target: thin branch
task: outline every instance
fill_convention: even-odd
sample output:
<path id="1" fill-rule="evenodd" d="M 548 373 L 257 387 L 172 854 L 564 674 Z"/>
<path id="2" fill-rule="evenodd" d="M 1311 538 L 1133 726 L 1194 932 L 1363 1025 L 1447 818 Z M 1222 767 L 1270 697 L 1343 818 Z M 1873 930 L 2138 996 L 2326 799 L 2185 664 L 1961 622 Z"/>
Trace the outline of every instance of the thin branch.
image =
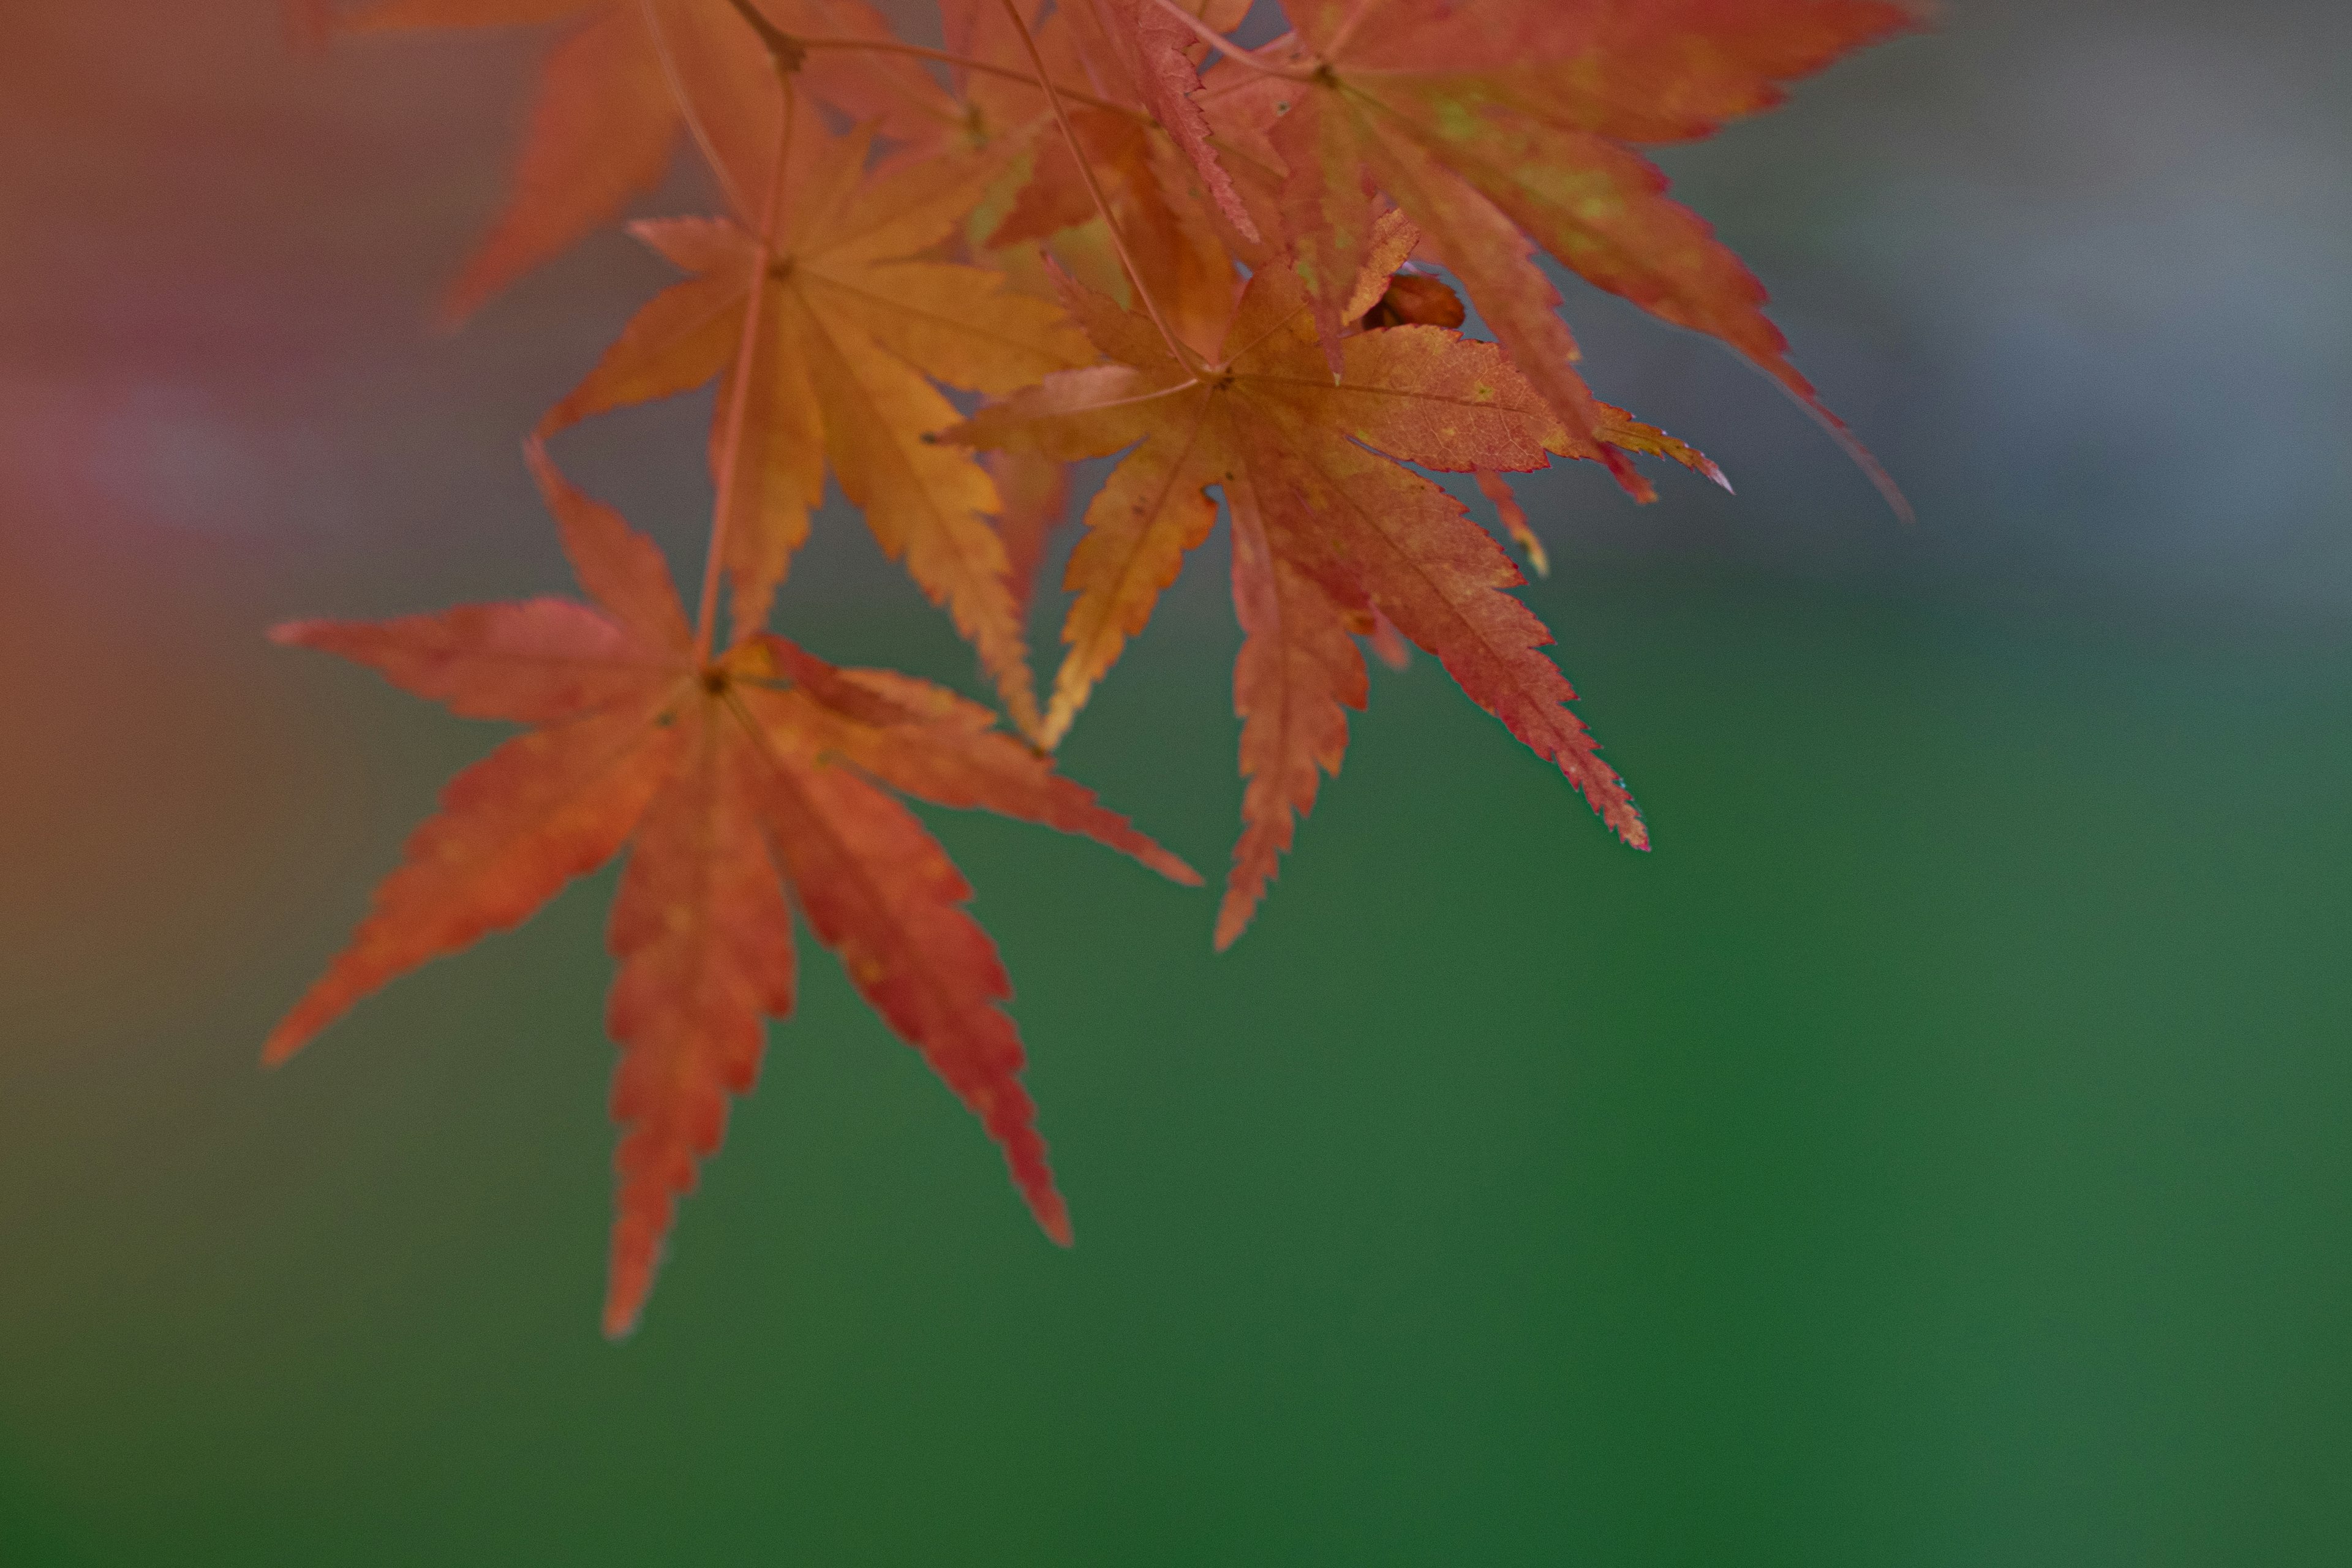
<path id="1" fill-rule="evenodd" d="M 661 21 L 655 0 L 640 0 L 645 22 L 650 32 L 665 78 L 685 123 L 717 181 L 731 211 L 748 216 L 747 205 L 734 187 L 727 167 L 693 104 Z"/>
<path id="2" fill-rule="evenodd" d="M 730 522 L 734 515 L 743 440 L 770 271 L 773 259 L 774 230 L 789 162 L 796 111 L 795 83 L 779 57 L 778 77 L 781 89 L 782 124 L 754 247 L 754 257 L 716 479 L 717 492 L 712 531 L 700 595 L 696 635 L 697 664 L 707 665 L 712 656 L 718 597 Z"/>
<path id="3" fill-rule="evenodd" d="M 805 51 L 832 50 L 894 54 L 940 63 L 1046 90 L 1049 85 L 1034 73 L 978 58 L 896 40 L 850 37 L 786 35 L 768 25 L 762 34 L 763 38 L 771 34 Z M 1067 101 L 1144 123 L 1156 126 L 1158 121 L 1148 111 L 1057 81 L 1049 86 Z M 1270 174 L 1279 174 L 1213 136 L 1213 142 L 1228 156 L 1243 159 Z M 733 0 L 742 9 L 747 0 Z"/>
<path id="4" fill-rule="evenodd" d="M 1253 71 L 1293 80 L 1313 79 L 1308 73 L 1271 66 L 1256 58 L 1253 53 L 1238 47 L 1202 21 L 1170 0 L 1150 0 L 1160 9 L 1181 23 L 1202 41 L 1228 59 Z"/>
<path id="5" fill-rule="evenodd" d="M 1031 72 L 966 55 L 897 41 L 843 37 L 793 37 L 793 41 L 806 50 L 860 50 L 898 54 L 948 65 L 1045 90 L 1048 84 Z M 1066 101 L 1117 115 L 1156 128 L 1158 121 L 1147 110 L 1118 102 L 1057 81 L 1051 84 Z M 1281 172 L 1214 134 L 1210 142 L 1228 160 L 1243 163 L 1271 178 L 1279 178 Z"/>
<path id="6" fill-rule="evenodd" d="M 1139 273 L 1076 132 L 1061 93 L 1053 81 L 1031 28 L 1013 0 L 1001 0 L 1006 14 L 1015 26 L 1053 109 L 1061 132 L 1094 205 L 1102 218 L 1115 251 L 1137 297 L 1158 329 L 1176 364 L 1190 367 L 1192 361 L 1181 341 L 1171 330 Z"/>
<path id="7" fill-rule="evenodd" d="M 776 26 L 751 0 L 730 0 L 740 18 L 760 37 L 778 71 L 786 74 L 797 71 L 804 62 L 800 42 Z"/>
<path id="8" fill-rule="evenodd" d="M 1041 89 L 1046 85 L 1034 74 L 983 59 L 899 41 L 841 37 L 795 37 L 793 41 L 805 49 L 860 50 L 899 55 L 941 63 Z M 1150 120 L 1146 112 L 1057 83 L 1054 86 L 1066 100 L 1139 120 Z"/>

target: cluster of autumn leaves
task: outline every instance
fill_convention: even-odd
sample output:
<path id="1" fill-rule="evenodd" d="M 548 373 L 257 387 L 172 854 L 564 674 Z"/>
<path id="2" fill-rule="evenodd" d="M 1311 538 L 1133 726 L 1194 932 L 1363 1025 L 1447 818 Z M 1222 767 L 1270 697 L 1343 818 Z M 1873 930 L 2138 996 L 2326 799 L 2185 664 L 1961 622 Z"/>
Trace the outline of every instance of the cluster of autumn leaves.
<path id="1" fill-rule="evenodd" d="M 793 906 L 874 1007 L 983 1121 L 1047 1233 L 1069 1237 L 1025 1089 L 1005 973 L 953 865 L 895 795 L 996 811 L 1093 837 L 1181 881 L 1198 876 L 1053 769 L 1048 756 L 1224 509 L 1231 520 L 1244 824 L 1215 925 L 1220 947 L 1246 926 L 1367 697 L 1366 647 L 1394 663 L 1416 646 L 1577 787 L 1629 845 L 1648 843 L 1633 802 L 1577 719 L 1509 556 L 1425 470 L 1471 474 L 1513 539 L 1543 560 L 1506 478 L 1565 458 L 1599 461 L 1641 499 L 1640 453 L 1722 478 L 1698 452 L 1593 396 L 1538 254 L 1750 358 L 1843 435 L 1788 358 L 1752 277 L 1628 144 L 1691 139 L 1779 100 L 1781 83 L 1916 21 L 1884 0 L 1285 0 L 1288 32 L 1256 49 L 1232 41 L 1250 0 L 941 0 L 942 48 L 906 43 L 862 0 L 386 0 L 344 19 L 348 31 L 557 22 L 509 204 L 446 300 L 458 318 L 617 215 L 692 142 L 728 211 L 631 226 L 681 272 L 534 431 L 528 453 L 586 596 L 486 605 L 379 624 L 296 622 L 276 637 L 351 658 L 461 714 L 530 727 L 453 781 L 344 952 L 270 1037 L 267 1056 L 283 1060 L 369 990 L 530 915 L 572 879 L 629 851 L 610 924 L 619 1184 L 605 1329 L 624 1334 L 642 1310 L 677 1201 L 757 1072 L 766 1024 L 793 1005 Z M 830 480 L 975 649 L 1007 717 L 903 674 L 832 667 L 770 630 L 771 606 Z M 716 517 L 696 614 L 652 544 L 558 474 L 541 442 L 602 413 L 715 383 Z M 1060 664 L 1040 702 L 1024 625 L 1076 462 L 1118 455 L 1069 560 Z M 1465 293 L 1494 341 L 1465 337 Z M 985 398 L 967 418 L 948 392 Z"/>

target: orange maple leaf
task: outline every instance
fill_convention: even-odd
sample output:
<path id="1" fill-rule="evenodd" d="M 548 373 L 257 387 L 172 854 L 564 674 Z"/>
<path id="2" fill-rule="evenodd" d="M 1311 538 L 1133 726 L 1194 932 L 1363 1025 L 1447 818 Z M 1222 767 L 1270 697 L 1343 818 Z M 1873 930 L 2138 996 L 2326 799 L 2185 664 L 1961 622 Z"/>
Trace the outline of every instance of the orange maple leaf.
<path id="1" fill-rule="evenodd" d="M 1594 283 L 1672 322 L 1717 337 L 1765 370 L 1831 431 L 1899 510 L 1908 514 L 1897 489 L 1787 358 L 1787 339 L 1763 313 L 1764 289 L 1700 217 L 1665 195 L 1666 178 L 1624 142 L 1693 139 L 1780 100 L 1780 83 L 1917 24 L 1913 10 L 1884 0 L 1557 0 L 1538 5 L 1465 5 L 1458 0 L 1288 0 L 1295 34 L 1244 68 L 1223 68 L 1213 105 L 1219 130 L 1288 172 L 1277 186 L 1260 182 L 1255 203 L 1271 228 L 1286 237 L 1335 370 L 1346 299 L 1377 217 L 1370 193 L 1383 192 L 1423 230 L 1424 253 L 1461 279 L 1496 339 L 1570 427 L 1577 457 L 1602 458 L 1631 486 L 1633 471 L 1609 449 L 1601 407 L 1572 366 L 1579 353 L 1554 288 L 1533 261 L 1531 241 Z"/>
<path id="2" fill-rule="evenodd" d="M 975 647 L 1019 727 L 1034 731 L 1037 715 L 1019 607 L 1003 543 L 985 519 L 1003 505 L 986 468 L 970 453 L 931 439 L 958 412 L 930 383 L 1002 394 L 1095 358 L 1092 347 L 1055 301 L 1007 292 L 1003 275 L 970 265 L 909 258 L 950 236 L 992 175 L 985 166 L 923 162 L 865 176 L 870 133 L 830 139 L 812 119 L 793 134 L 794 168 L 770 246 L 761 330 L 749 362 L 742 466 L 726 539 L 734 624 L 758 626 L 821 498 L 827 466 L 881 543 Z M 632 231 L 694 277 L 651 300 L 588 376 L 544 418 L 542 436 L 601 413 L 723 378 L 713 439 L 715 463 L 732 400 L 736 363 L 760 237 L 734 222 L 698 219 L 638 223 Z"/>
<path id="3" fill-rule="evenodd" d="M 658 551 L 612 511 L 571 488 L 534 447 L 531 461 L 589 603 L 546 597 L 379 623 L 297 622 L 277 628 L 276 640 L 340 653 L 461 714 L 534 726 L 454 779 L 347 948 L 268 1037 L 264 1059 L 281 1063 L 364 994 L 430 960 L 527 920 L 567 882 L 631 848 L 608 932 L 618 968 L 607 1024 L 624 1053 L 613 1090 L 618 1187 L 604 1328 L 615 1337 L 630 1331 L 645 1304 L 678 1198 L 721 1141 L 729 1098 L 753 1086 L 768 1019 L 790 1013 L 794 981 L 788 895 L 884 1021 L 921 1053 L 1002 1147 L 1015 1184 L 1046 1233 L 1066 1244 L 1069 1226 L 1020 1076 L 1024 1047 L 1003 1004 L 1010 985 L 992 942 L 961 908 L 971 890 L 938 844 L 884 786 L 946 805 L 985 808 L 1094 837 L 1182 882 L 1199 877 L 1007 733 L 987 710 L 929 683 L 883 671 L 835 668 L 772 634 L 749 634 L 708 663 L 698 663 L 692 632 Z"/>
<path id="4" fill-rule="evenodd" d="M 1574 692 L 1540 648 L 1551 635 L 1507 590 L 1524 581 L 1497 546 L 1444 489 L 1402 466 L 1526 471 L 1577 448 L 1569 430 L 1494 345 L 1423 324 L 1360 332 L 1342 339 L 1339 380 L 1328 371 L 1303 282 L 1289 269 L 1269 268 L 1253 277 L 1213 363 L 1180 364 L 1149 321 L 1072 284 L 1071 307 L 1113 364 L 1060 373 L 947 431 L 947 438 L 1066 461 L 1130 450 L 1093 500 L 1066 583 L 1076 595 L 1065 626 L 1066 654 L 1045 721 L 1044 740 L 1056 742 L 1217 517 L 1210 489 L 1221 489 L 1234 521 L 1234 599 L 1246 638 L 1236 672 L 1246 819 L 1216 928 L 1223 947 L 1245 926 L 1325 772 L 1336 772 L 1346 742 L 1345 709 L 1365 703 L 1365 666 L 1349 633 L 1377 634 L 1381 618 L 1440 660 L 1465 691 L 1567 775 L 1627 843 L 1646 847 L 1648 835 L 1623 785 L 1566 705 Z M 1705 459 L 1612 408 L 1598 416 L 1611 442 Z M 1346 306 L 1354 320 L 1383 296 L 1389 276 L 1377 269 L 1360 278 Z"/>
<path id="5" fill-rule="evenodd" d="M 733 0 L 385 0 L 348 18 L 343 26 L 359 32 L 572 22 L 542 66 L 509 205 L 444 297 L 444 321 L 458 322 L 523 275 L 615 218 L 629 198 L 653 189 L 669 167 L 682 132 L 692 128 L 737 212 L 754 212 L 781 101 L 775 64 Z M 955 117 L 946 96 L 916 61 L 887 53 L 828 48 L 808 53 L 793 71 L 814 97 L 887 133 L 909 139 Z M 758 15 L 785 34 L 888 43 L 895 37 L 883 17 L 862 0 L 755 0 Z"/>

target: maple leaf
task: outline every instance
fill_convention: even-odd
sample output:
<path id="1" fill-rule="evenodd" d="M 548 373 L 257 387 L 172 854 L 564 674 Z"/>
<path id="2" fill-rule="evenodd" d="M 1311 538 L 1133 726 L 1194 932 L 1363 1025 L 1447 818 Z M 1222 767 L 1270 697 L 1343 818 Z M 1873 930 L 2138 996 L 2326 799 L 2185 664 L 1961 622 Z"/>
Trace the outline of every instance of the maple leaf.
<path id="1" fill-rule="evenodd" d="M 1295 36 L 1252 62 L 1257 76 L 1223 69 L 1215 105 L 1220 133 L 1263 150 L 1287 172 L 1277 188 L 1260 188 L 1257 207 L 1287 238 L 1335 370 L 1344 297 L 1366 253 L 1376 212 L 1368 193 L 1384 192 L 1423 230 L 1425 252 L 1461 279 L 1494 335 L 1570 427 L 1579 457 L 1602 458 L 1629 484 L 1633 471 L 1609 448 L 1600 405 L 1572 366 L 1579 354 L 1556 291 L 1531 258 L 1536 244 L 1592 282 L 1666 321 L 1717 337 L 1765 370 L 1830 430 L 1903 512 L 1901 495 L 1787 358 L 1787 340 L 1763 313 L 1764 289 L 1698 216 L 1665 196 L 1665 177 L 1623 143 L 1694 138 L 1780 100 L 1780 83 L 1916 24 L 1911 9 L 1882 0 L 1550 0 L 1539 5 L 1462 5 L 1459 0 L 1288 0 Z"/>
<path id="2" fill-rule="evenodd" d="M 1199 878 L 1005 732 L 986 710 L 923 681 L 882 671 L 835 668 L 772 634 L 751 634 L 704 664 L 658 551 L 612 511 L 571 488 L 534 447 L 531 461 L 589 603 L 547 597 L 372 624 L 302 621 L 277 628 L 277 641 L 340 653 L 461 714 L 534 726 L 454 779 L 347 948 L 268 1037 L 264 1058 L 281 1063 L 364 994 L 432 959 L 526 920 L 569 881 L 630 850 L 608 931 L 617 968 L 607 1026 L 623 1050 L 611 1100 L 622 1135 L 604 1328 L 625 1334 L 640 1315 L 679 1198 L 722 1136 L 729 1098 L 753 1086 L 768 1019 L 790 1013 L 795 981 L 788 895 L 887 1024 L 921 1054 L 1000 1144 L 1016 1185 L 1046 1233 L 1066 1245 L 1069 1225 L 1022 1080 L 1023 1046 L 1003 1004 L 1011 989 L 993 943 L 962 908 L 971 889 L 891 788 L 945 805 L 982 807 L 1092 837 L 1182 882 Z"/>
<path id="3" fill-rule="evenodd" d="M 509 203 L 444 297 L 444 321 L 459 322 L 521 276 L 614 219 L 629 199 L 652 189 L 670 166 L 682 131 L 692 127 L 736 211 L 756 210 L 741 195 L 759 190 L 780 107 L 776 65 L 732 0 L 384 0 L 343 22 L 352 32 L 510 26 L 563 21 L 573 24 L 542 65 Z M 885 132 L 911 138 L 952 113 L 939 86 L 912 60 L 854 49 L 809 52 L 795 64 L 795 77 L 818 99 Z M 879 14 L 861 0 L 757 0 L 756 14 L 783 33 L 888 42 L 894 36 Z"/>
<path id="4" fill-rule="evenodd" d="M 930 439 L 958 411 L 925 377 L 978 392 L 1004 393 L 1095 357 L 1090 344 L 1055 301 L 1007 292 L 1001 274 L 964 264 L 908 258 L 950 235 L 991 175 L 988 168 L 923 162 L 865 177 L 871 133 L 830 139 L 814 121 L 795 131 L 793 177 L 769 244 L 761 327 L 749 361 L 742 467 L 726 540 L 735 626 L 758 626 L 820 500 L 828 467 L 882 545 L 936 604 L 944 604 L 991 673 L 1015 723 L 1034 730 L 1037 716 L 1020 614 L 1003 542 L 985 520 L 1003 504 L 993 483 L 974 455 Z M 597 414 L 722 379 L 713 444 L 716 463 L 761 240 L 731 221 L 692 219 L 639 223 L 631 231 L 694 277 L 657 296 L 633 320 L 596 367 L 541 422 L 542 436 Z"/>
<path id="5" fill-rule="evenodd" d="M 1625 788 L 1567 706 L 1573 690 L 1539 648 L 1553 639 L 1535 616 L 1506 591 L 1524 579 L 1452 496 L 1403 463 L 1452 471 L 1536 469 L 1578 447 L 1569 430 L 1495 345 L 1425 324 L 1359 332 L 1342 339 L 1339 381 L 1328 371 L 1304 284 L 1289 268 L 1266 268 L 1252 277 L 1214 362 L 1198 368 L 1176 361 L 1150 322 L 1072 283 L 1070 306 L 1112 364 L 1065 372 L 982 411 L 946 438 L 1066 461 L 1129 450 L 1091 503 L 1065 582 L 1076 594 L 1043 738 L 1056 741 L 1215 521 L 1218 489 L 1234 521 L 1234 601 L 1245 636 L 1234 681 L 1244 727 L 1244 824 L 1217 925 L 1218 945 L 1229 945 L 1248 921 L 1325 773 L 1336 773 L 1347 741 L 1346 710 L 1365 704 L 1365 666 L 1350 634 L 1378 635 L 1382 620 L 1438 659 L 1466 692 L 1566 775 L 1628 844 L 1646 847 L 1648 835 Z M 1659 446 L 1668 439 L 1611 408 L 1599 415 L 1609 439 Z M 1353 320 L 1385 294 L 1389 277 L 1375 271 L 1360 278 L 1345 302 Z"/>

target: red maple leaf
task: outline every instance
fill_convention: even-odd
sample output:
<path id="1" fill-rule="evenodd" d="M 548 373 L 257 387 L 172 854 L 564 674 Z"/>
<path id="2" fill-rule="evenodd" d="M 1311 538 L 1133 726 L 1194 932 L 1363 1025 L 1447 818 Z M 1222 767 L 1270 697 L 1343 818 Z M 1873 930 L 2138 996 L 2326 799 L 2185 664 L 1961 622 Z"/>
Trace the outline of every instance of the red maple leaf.
<path id="1" fill-rule="evenodd" d="M 527 920 L 569 881 L 630 850 L 608 933 L 618 968 L 607 1024 L 624 1053 L 613 1090 L 614 1118 L 624 1126 L 604 1327 L 614 1336 L 631 1330 L 648 1293 L 677 1200 L 721 1140 L 729 1097 L 752 1087 L 769 1019 L 790 1013 L 794 972 L 788 896 L 883 1019 L 922 1055 L 1002 1146 L 1014 1182 L 1047 1234 L 1066 1244 L 1069 1222 L 1033 1119 L 1005 972 L 989 936 L 962 909 L 971 889 L 892 789 L 953 807 L 982 807 L 1094 837 L 1182 882 L 1199 877 L 994 724 L 991 712 L 931 684 L 885 671 L 835 668 L 772 634 L 754 634 L 703 661 L 666 566 L 653 543 L 564 481 L 535 447 L 531 461 L 589 603 L 549 596 L 378 623 L 296 622 L 276 629 L 277 641 L 340 653 L 461 714 L 532 726 L 453 780 L 346 949 L 269 1036 L 264 1058 L 283 1062 L 365 994 L 430 960 Z"/>
<path id="2" fill-rule="evenodd" d="M 1381 618 L 1438 658 L 1466 691 L 1566 774 L 1628 843 L 1645 848 L 1648 836 L 1629 795 L 1566 704 L 1574 692 L 1539 648 L 1552 637 L 1528 608 L 1504 592 L 1524 579 L 1445 491 L 1405 467 L 1528 471 L 1576 449 L 1572 436 L 1496 346 L 1423 324 L 1359 332 L 1342 339 L 1339 379 L 1328 371 L 1304 286 L 1293 271 L 1271 268 L 1252 278 L 1213 363 L 1180 363 L 1150 322 L 1072 284 L 1065 289 L 1072 310 L 1113 364 L 1059 373 L 946 432 L 947 438 L 1066 461 L 1129 450 L 1091 504 L 1066 582 L 1076 594 L 1063 634 L 1068 647 L 1044 722 L 1045 742 L 1056 742 L 1216 520 L 1211 489 L 1222 489 L 1234 521 L 1234 601 L 1246 637 L 1235 677 L 1237 707 L 1247 721 L 1242 742 L 1245 824 L 1217 926 L 1220 947 L 1239 936 L 1326 772 L 1337 772 L 1347 737 L 1345 709 L 1365 704 L 1365 668 L 1350 633 L 1377 634 Z M 1704 465 L 1705 459 L 1615 409 L 1598 415 L 1605 440 Z M 1360 277 L 1348 306 L 1354 320 L 1386 293 L 1387 271 Z"/>

